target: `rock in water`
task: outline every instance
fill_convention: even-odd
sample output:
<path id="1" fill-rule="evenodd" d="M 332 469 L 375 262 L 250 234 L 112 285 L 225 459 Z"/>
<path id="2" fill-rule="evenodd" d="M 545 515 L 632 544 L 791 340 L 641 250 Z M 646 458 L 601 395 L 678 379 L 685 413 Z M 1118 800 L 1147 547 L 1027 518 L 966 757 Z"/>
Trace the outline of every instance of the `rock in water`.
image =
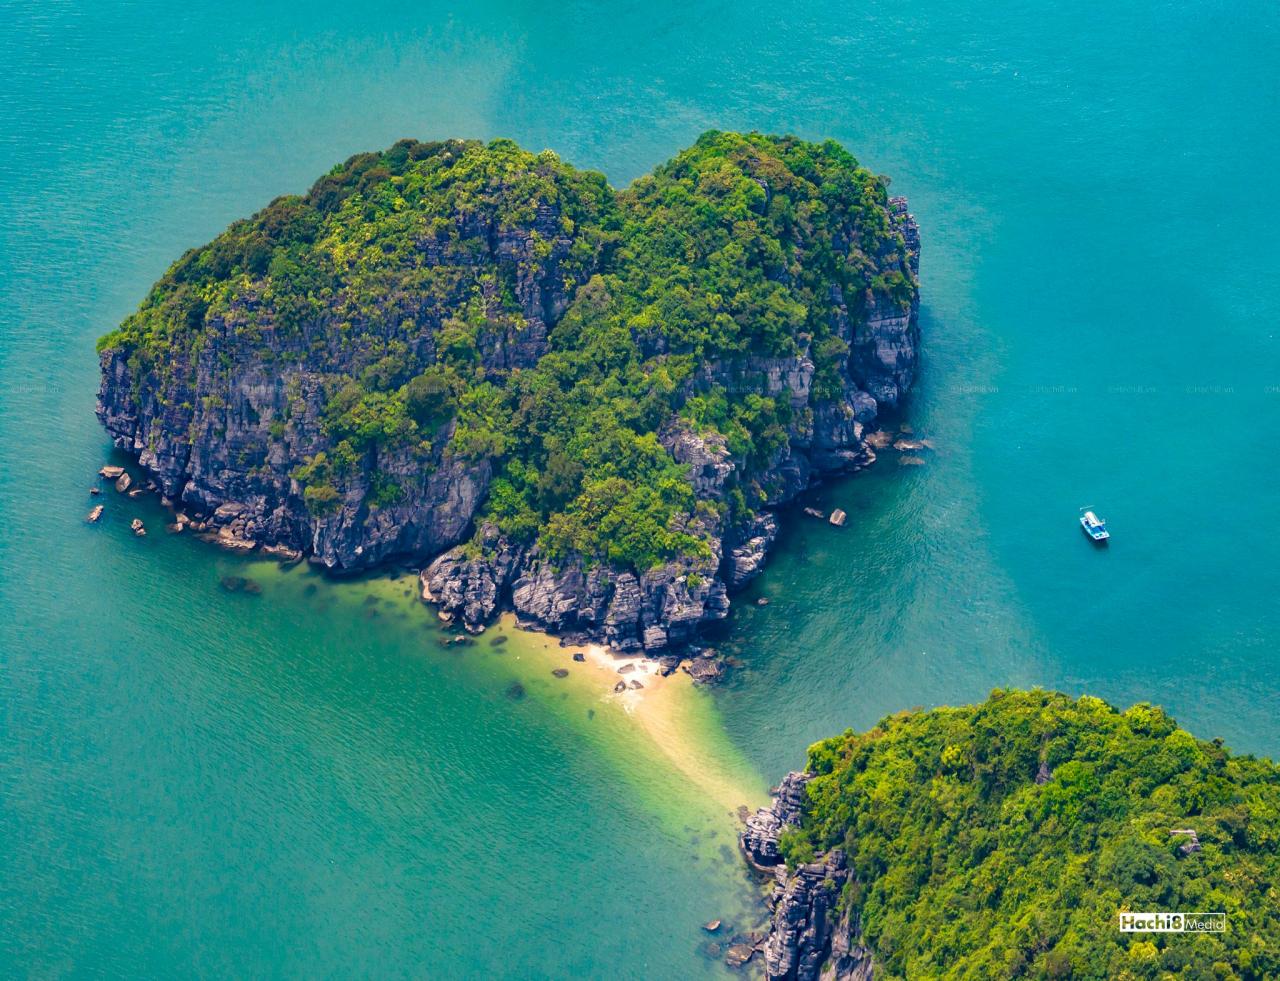
<path id="1" fill-rule="evenodd" d="M 845 511 L 838 508 L 832 511 L 829 521 L 834 526 L 841 527 L 846 523 L 847 515 Z"/>
<path id="2" fill-rule="evenodd" d="M 145 536 L 146 532 L 143 522 L 140 519 L 136 518 L 132 520 L 130 525 L 131 529 L 135 535 L 140 537 Z"/>
<path id="3" fill-rule="evenodd" d="M 129 491 L 132 481 L 129 473 L 122 473 L 115 481 L 115 487 L 116 491 L 123 494 Z"/>
<path id="4" fill-rule="evenodd" d="M 755 134 L 709 133 L 647 179 L 621 191 L 546 154 L 530 154 L 509 141 L 402 141 L 384 152 L 358 155 L 321 178 L 307 195 L 283 197 L 177 262 L 134 314 L 101 343 L 98 415 L 119 450 L 132 455 L 163 497 L 200 516 L 199 530 L 229 549 L 277 548 L 305 554 L 323 569 L 347 573 L 412 556 L 423 564 L 422 593 L 445 621 L 475 633 L 507 606 L 526 624 L 658 656 L 694 642 L 702 626 L 728 616 L 729 594 L 757 576 L 778 532 L 772 513 L 826 474 L 859 470 L 875 458 L 867 436 L 882 408 L 898 406 L 916 376 L 919 232 L 905 202 L 838 146 Z M 672 263 L 663 241 L 640 216 L 660 210 L 693 246 L 678 259 L 682 289 L 672 317 L 655 317 L 621 341 L 592 328 L 628 312 Z M 613 445 L 617 403 L 653 399 L 652 431 L 624 437 L 643 440 L 643 467 L 593 449 L 574 458 L 548 448 L 535 421 L 555 412 L 576 445 Z M 688 423 L 691 394 L 722 391 L 729 411 L 765 404 L 769 449 L 743 454 L 717 425 Z M 534 508 L 516 536 L 499 531 L 501 507 L 525 474 L 542 474 L 552 514 Z M 699 329 L 729 254 L 738 254 L 741 296 L 725 297 L 715 331 Z M 767 344 L 747 326 L 762 302 L 807 312 Z M 670 540 L 603 531 L 609 524 L 581 516 L 609 511 L 622 522 L 650 521 L 653 507 Z M 581 375 L 599 369 L 604 383 L 583 388 L 590 405 L 562 397 L 565 369 Z M 681 493 L 657 493 L 643 506 L 619 490 L 658 491 L 663 481 L 685 482 Z M 458 410 L 486 383 L 484 425 Z M 733 251 L 744 237 L 761 247 Z"/>
<path id="5" fill-rule="evenodd" d="M 277 559 L 283 565 L 292 565 L 302 560 L 304 554 L 299 550 L 279 545 L 269 545 L 261 548 L 261 554 L 268 557 Z"/>
<path id="6" fill-rule="evenodd" d="M 726 963 L 729 967 L 737 969 L 746 965 L 752 958 L 755 952 L 754 948 L 749 945 L 740 943 L 731 945 L 726 952 L 725 959 Z"/>
<path id="7" fill-rule="evenodd" d="M 695 683 L 710 684 L 720 680 L 724 673 L 724 665 L 719 658 L 712 656 L 696 657 L 683 663 L 683 668 L 691 677 Z"/>
<path id="8" fill-rule="evenodd" d="M 125 474 L 125 468 L 118 466 L 112 466 L 108 465 L 101 468 L 98 472 L 102 478 L 114 481 L 118 479 Z"/>
<path id="9" fill-rule="evenodd" d="M 99 521 L 104 511 L 104 507 L 101 505 L 97 505 L 91 509 L 86 518 L 86 521 L 90 523 L 95 523 Z"/>

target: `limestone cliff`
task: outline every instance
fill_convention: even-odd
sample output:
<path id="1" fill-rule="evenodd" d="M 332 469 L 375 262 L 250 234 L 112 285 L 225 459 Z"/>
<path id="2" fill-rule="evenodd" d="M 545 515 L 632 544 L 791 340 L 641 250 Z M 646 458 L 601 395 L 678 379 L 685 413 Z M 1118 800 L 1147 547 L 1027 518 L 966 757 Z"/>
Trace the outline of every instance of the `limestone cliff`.
<path id="1" fill-rule="evenodd" d="M 813 861 L 788 869 L 778 848 L 778 838 L 786 828 L 800 825 L 809 775 L 793 771 L 784 778 L 770 806 L 757 811 L 748 821 L 739 843 L 752 866 L 775 876 L 776 883 L 767 900 L 772 914 L 763 947 L 765 975 L 768 981 L 872 981 L 874 961 L 870 952 L 861 945 L 855 913 L 847 906 L 841 909 L 841 892 L 851 876 L 841 849 L 834 849 Z"/>

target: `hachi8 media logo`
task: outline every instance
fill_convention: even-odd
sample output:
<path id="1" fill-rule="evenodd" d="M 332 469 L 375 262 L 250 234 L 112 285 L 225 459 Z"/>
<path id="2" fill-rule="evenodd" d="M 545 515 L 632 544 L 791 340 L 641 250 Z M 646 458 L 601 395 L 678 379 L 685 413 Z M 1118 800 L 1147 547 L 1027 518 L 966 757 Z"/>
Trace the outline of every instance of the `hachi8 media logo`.
<path id="1" fill-rule="evenodd" d="M 1122 911 L 1118 914 L 1120 932 L 1133 933 L 1211 933 L 1224 932 L 1226 928 L 1226 912 L 1144 912 Z"/>

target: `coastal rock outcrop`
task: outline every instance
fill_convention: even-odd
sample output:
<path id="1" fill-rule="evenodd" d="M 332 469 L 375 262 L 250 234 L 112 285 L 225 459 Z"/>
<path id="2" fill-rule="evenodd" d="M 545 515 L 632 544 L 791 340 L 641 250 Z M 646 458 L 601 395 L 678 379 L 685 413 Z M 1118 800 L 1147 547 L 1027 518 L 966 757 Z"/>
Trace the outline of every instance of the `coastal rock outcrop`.
<path id="1" fill-rule="evenodd" d="M 784 860 L 777 845 L 779 837 L 785 827 L 798 825 L 801 817 L 807 784 L 810 778 L 806 773 L 793 771 L 787 774 L 778 786 L 769 807 L 759 809 L 746 820 L 744 830 L 740 838 L 741 847 L 749 860 L 757 869 L 771 871 Z"/>
<path id="2" fill-rule="evenodd" d="M 765 974 L 768 981 L 870 981 L 873 975 L 873 957 L 860 943 L 856 915 L 847 904 L 841 906 L 842 891 L 850 876 L 843 852 L 837 848 L 811 862 L 788 868 L 779 849 L 779 838 L 786 828 L 800 825 L 810 773 L 791 772 L 783 779 L 769 807 L 762 808 L 748 818 L 739 845 L 751 866 L 775 876 L 776 882 L 767 901 L 772 914 L 763 947 Z"/>
<path id="3" fill-rule="evenodd" d="M 301 555 L 332 573 L 356 572 L 390 560 L 420 562 L 422 595 L 447 620 L 477 631 L 502 608 L 543 629 L 655 654 L 690 643 L 702 625 L 728 615 L 730 594 L 758 576 L 777 533 L 776 509 L 826 474 L 857 470 L 875 459 L 867 440 L 882 409 L 898 407 L 914 379 L 918 346 L 918 229 L 905 204 L 838 147 L 756 135 L 709 134 L 695 147 L 623 193 L 545 153 L 532 155 L 507 142 L 402 143 L 346 162 L 300 198 L 284 198 L 176 262 L 136 313 L 102 343 L 98 416 L 117 447 L 133 456 L 164 499 L 188 513 L 206 538 L 227 548 Z M 692 265 L 673 273 L 658 235 L 683 235 Z M 654 186 L 675 181 L 703 203 L 678 214 Z M 792 222 L 786 209 L 813 199 L 823 221 Z M 732 254 L 742 268 L 734 296 L 720 267 Z M 577 413 L 573 432 L 557 421 L 556 412 Z M 824 182 L 812 177 L 815 166 L 841 176 Z"/>

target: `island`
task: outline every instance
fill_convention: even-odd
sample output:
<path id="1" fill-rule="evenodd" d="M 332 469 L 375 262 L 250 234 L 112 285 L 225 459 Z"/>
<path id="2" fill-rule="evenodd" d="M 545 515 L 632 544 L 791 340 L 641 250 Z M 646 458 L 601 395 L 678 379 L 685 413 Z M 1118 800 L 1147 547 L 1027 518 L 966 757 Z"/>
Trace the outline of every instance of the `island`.
<path id="1" fill-rule="evenodd" d="M 304 196 L 283 196 L 173 264 L 130 317 L 98 343 L 102 375 L 97 414 L 117 447 L 134 458 L 180 520 L 228 548 L 307 559 L 336 574 L 394 561 L 420 569 L 423 596 L 449 621 L 476 632 L 507 608 L 524 624 L 629 651 L 659 654 L 694 642 L 701 625 L 727 616 L 730 595 L 755 577 L 778 530 L 773 511 L 827 475 L 855 471 L 873 461 L 877 418 L 900 405 L 915 376 L 919 343 L 918 231 L 904 201 L 837 143 L 712 131 L 622 191 L 548 152 L 530 153 L 510 141 L 402 141 L 383 152 L 359 154 L 322 177 Z"/>
<path id="2" fill-rule="evenodd" d="M 770 806 L 750 817 L 740 842 L 751 864 L 775 877 L 769 931 L 757 943 L 769 981 L 865 981 L 882 978 L 1264 979 L 1280 976 L 1280 769 L 1268 760 L 1233 754 L 1218 741 L 1199 742 L 1160 709 L 1143 703 L 1120 712 L 1097 697 L 999 689 L 980 705 L 900 713 L 862 734 L 847 732 L 810 747 L 807 770 L 787 775 Z M 1122 913 L 1219 914 L 1220 932 L 1122 932 L 1120 917 Z"/>

